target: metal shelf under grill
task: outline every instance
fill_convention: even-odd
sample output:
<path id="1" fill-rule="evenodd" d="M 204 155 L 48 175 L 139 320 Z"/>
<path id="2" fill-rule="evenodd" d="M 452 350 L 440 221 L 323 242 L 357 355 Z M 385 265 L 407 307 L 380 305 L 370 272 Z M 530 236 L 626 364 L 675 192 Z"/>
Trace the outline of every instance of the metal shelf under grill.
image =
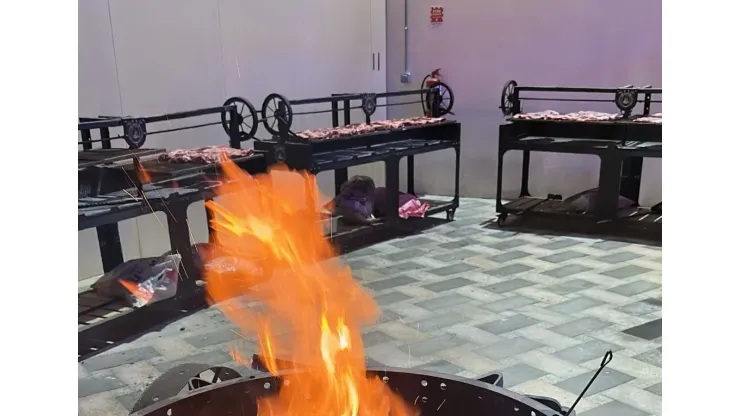
<path id="1" fill-rule="evenodd" d="M 118 299 L 102 296 L 90 290 L 78 294 L 78 330 L 103 321 L 108 318 L 114 317 L 132 310 L 134 308 L 128 303 Z"/>
<path id="2" fill-rule="evenodd" d="M 126 339 L 131 336 L 148 330 L 154 325 L 160 325 L 181 318 L 206 306 L 202 291 L 195 290 L 185 295 L 180 294 L 140 308 L 136 308 L 121 300 L 101 296 L 92 291 L 86 291 L 78 294 L 78 361 L 84 360 Z"/>
<path id="3" fill-rule="evenodd" d="M 557 228 L 566 224 L 575 224 L 575 228 L 569 225 L 569 231 L 588 232 L 604 232 L 619 234 L 625 232 L 639 231 L 640 237 L 659 238 L 662 234 L 662 213 L 654 212 L 648 207 L 631 207 L 620 209 L 614 219 L 600 221 L 596 213 L 576 212 L 570 209 L 570 203 L 560 200 L 530 197 L 521 197 L 503 204 L 499 212 L 499 225 L 503 224 L 509 214 L 529 218 L 552 219 L 558 222 L 552 225 Z M 582 219 L 587 219 L 587 223 L 583 223 Z"/>
<path id="4" fill-rule="evenodd" d="M 351 237 L 355 237 L 371 233 L 387 225 L 383 218 L 380 218 L 371 224 L 359 225 L 348 224 L 338 221 L 338 225 L 336 231 L 329 236 L 332 241 L 336 242 L 340 242 L 344 239 Z M 414 217 L 406 219 L 401 219 L 393 224 L 401 229 L 404 225 L 423 220 L 433 215 L 455 209 L 457 208 L 457 202 L 453 200 L 447 201 L 432 200 L 419 198 L 420 202 L 429 204 L 429 207 L 424 218 Z M 338 219 L 340 217 L 333 217 Z"/>

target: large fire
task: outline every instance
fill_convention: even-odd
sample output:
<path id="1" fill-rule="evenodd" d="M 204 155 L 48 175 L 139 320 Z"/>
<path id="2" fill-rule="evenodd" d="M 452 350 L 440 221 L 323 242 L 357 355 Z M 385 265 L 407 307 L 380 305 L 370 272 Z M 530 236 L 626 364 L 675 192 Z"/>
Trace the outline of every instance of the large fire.
<path id="1" fill-rule="evenodd" d="M 416 413 L 379 378 L 367 378 L 360 328 L 376 321 L 379 311 L 371 296 L 353 279 L 349 268 L 331 259 L 336 252 L 324 236 L 320 223 L 319 196 L 314 176 L 274 168 L 269 174 L 252 177 L 227 160 L 222 167 L 227 184 L 218 191 L 221 202 L 208 202 L 207 207 L 214 215 L 212 226 L 216 232 L 219 252 L 250 262 L 259 267 L 243 268 L 235 275 L 207 273 L 206 286 L 210 299 L 219 305 L 227 316 L 246 333 L 255 333 L 260 351 L 271 373 L 279 374 L 278 360 L 288 360 L 306 366 L 306 370 L 286 375 L 279 395 L 259 401 L 259 416 L 300 416 L 309 415 L 332 416 L 410 416 Z M 257 301 L 262 308 L 248 308 L 232 298 L 246 297 Z"/>

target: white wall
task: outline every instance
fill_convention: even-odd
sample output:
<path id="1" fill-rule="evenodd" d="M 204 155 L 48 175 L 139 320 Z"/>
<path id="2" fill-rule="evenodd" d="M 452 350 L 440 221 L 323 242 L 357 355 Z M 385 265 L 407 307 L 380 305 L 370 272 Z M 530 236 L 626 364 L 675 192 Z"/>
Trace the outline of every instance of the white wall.
<path id="1" fill-rule="evenodd" d="M 276 91 L 292 99 L 323 96 L 341 92 L 360 92 L 372 90 L 371 69 L 372 30 L 370 2 L 348 2 L 344 0 L 316 0 L 312 2 L 241 0 L 79 0 L 79 112 L 80 116 L 119 115 L 146 116 L 219 105 L 232 96 L 244 96 L 259 109 L 265 96 Z M 165 217 L 150 215 L 119 224 L 125 259 L 157 255 L 169 249 Z M 228 143 L 228 138 L 220 126 L 216 126 L 147 137 L 147 147 L 182 148 Z M 79 234 L 79 279 L 98 275 L 102 270 L 94 229 Z M 190 224 L 194 241 L 206 241 L 207 233 L 203 204 L 194 204 L 190 209 Z M 329 125 L 331 118 L 325 115 L 295 117 L 295 130 Z M 333 188 L 333 174 L 325 173 L 318 176 L 321 189 L 328 194 Z M 211 115 L 211 119 L 176 121 L 155 128 L 168 128 L 216 120 Z M 300 111 L 313 110 L 308 106 L 301 106 Z M 359 121 L 359 109 L 354 118 Z M 381 28 L 385 30 L 384 15 Z"/>
<path id="2" fill-rule="evenodd" d="M 462 150 L 461 191 L 464 196 L 495 197 L 495 191 L 498 126 L 503 120 L 499 107 L 501 89 L 508 80 L 515 79 L 522 85 L 548 85 L 617 87 L 628 84 L 661 86 L 661 3 L 657 0 L 588 0 L 532 1 L 498 0 L 490 1 L 468 0 L 445 1 L 433 0 L 409 0 L 409 56 L 412 84 L 402 84 L 399 79 L 403 69 L 403 0 L 387 0 L 387 49 L 388 57 L 387 80 L 388 90 L 419 88 L 423 75 L 440 66 L 457 99 L 453 111 L 462 123 Z M 558 192 L 564 196 L 598 186 L 598 159 L 591 156 L 532 153 L 530 189 L 535 196 Z M 416 182 L 417 190 L 437 194 L 451 194 L 453 190 L 454 158 L 439 152 L 417 158 Z M 661 200 L 661 164 L 659 159 L 649 159 L 644 163 L 641 204 L 652 204 Z M 521 152 L 509 152 L 505 158 L 504 197 L 518 197 L 521 174 Z M 445 23 L 434 29 L 429 22 L 429 8 L 434 5 L 444 6 Z M 389 117 L 400 117 L 419 112 L 417 107 L 389 107 Z M 569 110 L 567 106 L 559 105 L 557 110 Z M 527 109 L 535 110 L 536 106 L 528 105 Z"/>

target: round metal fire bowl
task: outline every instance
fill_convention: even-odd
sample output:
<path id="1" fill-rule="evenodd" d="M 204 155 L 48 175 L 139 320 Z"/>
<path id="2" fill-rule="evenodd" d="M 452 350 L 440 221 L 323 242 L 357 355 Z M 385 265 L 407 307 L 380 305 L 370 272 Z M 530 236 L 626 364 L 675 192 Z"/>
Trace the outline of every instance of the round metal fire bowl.
<path id="1" fill-rule="evenodd" d="M 409 403 L 414 403 L 421 415 L 448 416 L 488 416 L 494 414 L 498 416 L 562 416 L 562 414 L 534 400 L 502 388 L 479 381 L 431 372 L 394 368 L 368 369 L 368 374 L 380 377 Z M 131 416 L 257 416 L 257 398 L 275 395 L 283 386 L 279 377 L 266 375 L 245 377 L 216 384 L 161 400 Z M 282 373 L 286 375 L 299 373 L 301 369 Z"/>

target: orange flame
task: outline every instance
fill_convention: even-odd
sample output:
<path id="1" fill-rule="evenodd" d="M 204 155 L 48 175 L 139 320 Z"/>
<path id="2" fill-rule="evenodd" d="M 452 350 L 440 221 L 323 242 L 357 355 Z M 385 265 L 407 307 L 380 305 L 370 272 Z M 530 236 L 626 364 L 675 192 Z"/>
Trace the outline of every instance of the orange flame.
<path id="1" fill-rule="evenodd" d="M 148 171 L 139 163 L 134 165 L 134 169 L 136 174 L 139 181 L 142 185 L 152 183 L 152 179 Z"/>
<path id="2" fill-rule="evenodd" d="M 354 281 L 349 268 L 330 258 L 337 253 L 324 236 L 320 223 L 319 197 L 315 177 L 281 168 L 273 169 L 269 174 L 253 177 L 242 171 L 232 161 L 223 161 L 222 166 L 227 182 L 218 192 L 222 202 L 209 201 L 206 206 L 213 214 L 212 226 L 215 231 L 220 252 L 259 263 L 258 269 L 269 271 L 269 278 L 246 271 L 226 277 L 222 274 L 206 272 L 206 286 L 210 299 L 219 305 L 226 315 L 244 331 L 254 333 L 266 365 L 272 374 L 279 373 L 277 359 L 290 360 L 308 369 L 283 375 L 284 382 L 279 395 L 259 402 L 259 415 L 380 416 L 411 416 L 415 413 L 379 379 L 367 377 L 360 328 L 375 321 L 380 313 L 370 294 Z M 241 300 L 247 296 L 261 304 L 261 309 L 249 308 Z M 231 355 L 240 361 L 240 354 L 235 352 Z"/>
<path id="3" fill-rule="evenodd" d="M 135 283 L 122 279 L 117 280 L 126 290 L 130 292 L 135 299 L 142 304 L 148 304 L 152 298 L 153 294 L 142 289 Z"/>

